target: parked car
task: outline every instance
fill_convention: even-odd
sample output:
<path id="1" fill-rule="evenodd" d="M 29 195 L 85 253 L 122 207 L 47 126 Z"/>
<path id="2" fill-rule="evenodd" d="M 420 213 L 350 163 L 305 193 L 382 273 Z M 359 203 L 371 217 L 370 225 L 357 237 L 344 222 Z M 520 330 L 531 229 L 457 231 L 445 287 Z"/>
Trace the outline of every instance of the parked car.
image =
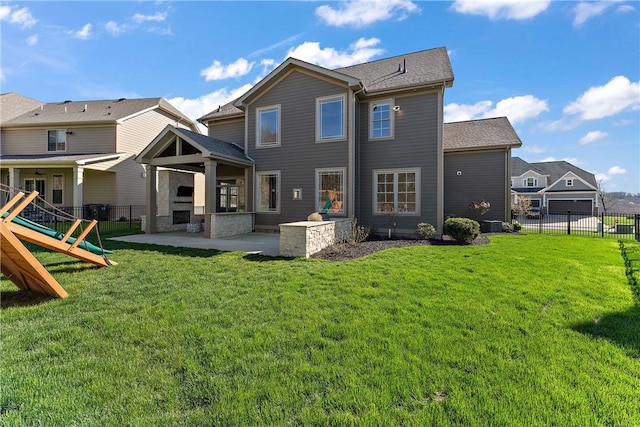
<path id="1" fill-rule="evenodd" d="M 541 208 L 537 207 L 534 207 L 530 208 L 526 215 L 526 218 L 534 219 L 538 219 L 542 217 L 543 215 Z"/>

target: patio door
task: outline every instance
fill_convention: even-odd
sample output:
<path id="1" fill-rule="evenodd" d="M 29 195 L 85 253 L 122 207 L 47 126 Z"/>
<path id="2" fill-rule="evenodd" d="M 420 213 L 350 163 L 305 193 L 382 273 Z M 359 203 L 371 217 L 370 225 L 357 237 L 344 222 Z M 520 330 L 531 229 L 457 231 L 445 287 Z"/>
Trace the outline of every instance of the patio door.
<path id="1" fill-rule="evenodd" d="M 219 181 L 217 191 L 217 201 L 216 212 L 238 212 L 238 198 L 239 190 L 235 180 L 225 180 L 223 181 Z"/>
<path id="2" fill-rule="evenodd" d="M 38 191 L 40 198 L 45 199 L 46 191 L 45 193 L 46 187 L 46 179 L 29 178 L 24 180 L 24 188 L 26 193 L 30 193 L 33 191 Z M 42 205 L 42 201 L 38 199 L 34 200 L 38 204 Z"/>

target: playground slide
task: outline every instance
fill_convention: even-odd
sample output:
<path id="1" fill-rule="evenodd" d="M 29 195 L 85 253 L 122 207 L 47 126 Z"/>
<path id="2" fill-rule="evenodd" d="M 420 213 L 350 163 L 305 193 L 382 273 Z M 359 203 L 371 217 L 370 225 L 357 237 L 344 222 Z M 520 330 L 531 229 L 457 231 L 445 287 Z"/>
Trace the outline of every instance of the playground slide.
<path id="1" fill-rule="evenodd" d="M 60 240 L 64 237 L 64 233 L 52 229 L 22 217 L 17 216 L 11 221 L 17 224 L 24 227 L 56 239 L 56 240 Z M 100 247 L 96 246 L 85 240 L 79 243 L 77 247 L 88 251 L 97 255 L 110 254 L 114 252 L 107 250 L 103 251 Z M 69 237 L 65 243 L 72 244 L 77 240 L 73 237 Z M 2 216 L 5 217 L 6 213 Z"/>

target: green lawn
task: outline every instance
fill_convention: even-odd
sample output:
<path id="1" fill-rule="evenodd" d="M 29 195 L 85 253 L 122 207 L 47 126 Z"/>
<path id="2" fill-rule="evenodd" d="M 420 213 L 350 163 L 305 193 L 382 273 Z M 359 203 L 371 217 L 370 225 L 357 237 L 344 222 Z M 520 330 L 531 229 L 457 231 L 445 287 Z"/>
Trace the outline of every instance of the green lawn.
<path id="1" fill-rule="evenodd" d="M 640 323 L 639 290 L 640 247 L 636 242 L 549 235 L 500 235 L 484 246 L 424 246 L 390 250 L 349 262 L 273 259 L 234 253 L 105 242 L 118 266 L 101 269 L 90 267 L 62 255 L 40 252 L 36 254 L 71 295 L 65 301 L 17 292 L 5 278 L 0 283 L 2 291 L 0 369 L 0 424 L 10 426 L 305 425 L 624 426 L 640 425 Z"/>

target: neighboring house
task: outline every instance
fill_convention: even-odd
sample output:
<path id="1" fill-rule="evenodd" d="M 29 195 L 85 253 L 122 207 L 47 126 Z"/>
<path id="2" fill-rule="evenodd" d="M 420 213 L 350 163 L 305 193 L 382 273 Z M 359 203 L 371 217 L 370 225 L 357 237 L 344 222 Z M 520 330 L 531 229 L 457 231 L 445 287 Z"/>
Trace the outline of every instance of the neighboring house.
<path id="1" fill-rule="evenodd" d="M 521 144 L 507 120 L 501 119 L 445 125 L 443 121 L 444 91 L 452 86 L 454 78 L 446 48 L 436 48 L 332 70 L 292 58 L 286 60 L 242 96 L 198 119 L 208 130 L 208 137 L 198 138 L 168 126 L 136 159 L 154 171 L 158 166 L 205 173 L 205 228 L 218 216 L 234 212 L 250 213 L 255 230 L 278 230 L 280 224 L 302 220 L 326 207 L 331 218 L 357 218 L 358 223 L 385 233 L 390 230 L 397 234 L 414 235 L 417 223 L 429 222 L 441 232 L 445 211 L 467 216 L 469 202 L 484 199 L 492 203 L 491 219 L 509 220 L 509 173 L 510 149 Z M 149 222 L 147 232 L 158 231 Z M 149 182 L 147 188 L 154 189 L 157 183 Z M 241 147 L 241 157 L 233 147 Z M 156 174 L 150 173 L 147 178 L 152 181 Z M 156 208 L 150 203 L 148 213 Z M 231 201 L 229 194 L 238 196 Z M 455 171 L 450 180 L 448 172 Z"/>
<path id="2" fill-rule="evenodd" d="M 511 186 L 514 203 L 518 197 L 528 197 L 531 201 L 531 206 L 539 208 L 546 213 L 565 213 L 569 210 L 573 213 L 593 215 L 598 213 L 598 186 L 594 174 L 588 172 L 565 161 L 558 161 L 529 163 L 515 156 L 512 160 Z"/>
<path id="3" fill-rule="evenodd" d="M 162 98 L 126 99 L 91 101 L 69 101 L 53 103 L 42 103 L 14 94 L 2 95 L 3 116 L 0 125 L 0 173 L 3 183 L 28 191 L 37 190 L 47 202 L 60 207 L 80 207 L 88 204 L 123 205 L 145 205 L 145 168 L 134 161 L 134 157 L 168 124 L 197 131 L 196 124 Z"/>

